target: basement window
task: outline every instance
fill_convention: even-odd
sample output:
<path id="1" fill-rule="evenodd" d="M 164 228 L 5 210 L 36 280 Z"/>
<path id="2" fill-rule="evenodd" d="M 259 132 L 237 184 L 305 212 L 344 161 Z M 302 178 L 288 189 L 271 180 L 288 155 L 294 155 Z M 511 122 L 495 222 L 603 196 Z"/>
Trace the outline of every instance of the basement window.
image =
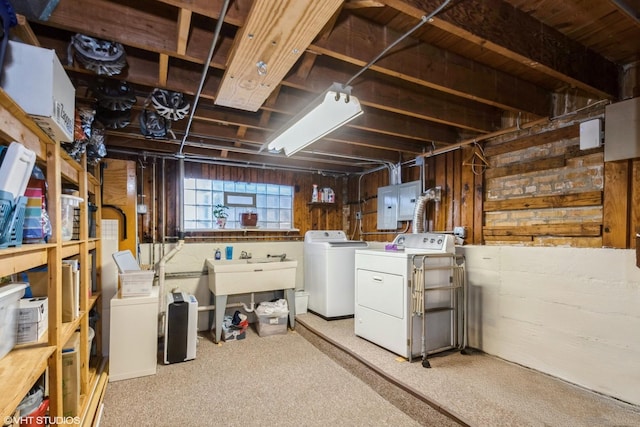
<path id="1" fill-rule="evenodd" d="M 250 183 L 230 181 L 188 178 L 184 179 L 184 221 L 185 231 L 204 231 L 216 228 L 216 220 L 213 216 L 214 205 L 221 204 L 229 206 L 226 229 L 241 229 L 240 222 L 240 214 L 249 211 L 256 212 L 258 216 L 257 227 L 267 229 L 293 229 L 293 198 L 294 190 L 293 186 L 261 183 Z"/>

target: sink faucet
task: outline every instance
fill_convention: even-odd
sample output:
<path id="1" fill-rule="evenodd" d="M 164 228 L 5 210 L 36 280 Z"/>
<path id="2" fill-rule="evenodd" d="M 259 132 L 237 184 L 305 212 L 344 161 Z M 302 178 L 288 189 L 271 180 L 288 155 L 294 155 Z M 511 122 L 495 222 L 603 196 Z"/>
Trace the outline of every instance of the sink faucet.
<path id="1" fill-rule="evenodd" d="M 240 255 L 240 259 L 251 259 L 251 254 L 246 252 L 247 251 L 242 251 Z"/>
<path id="2" fill-rule="evenodd" d="M 284 254 L 274 255 L 269 254 L 268 253 L 267 258 L 275 257 L 280 258 L 281 261 L 284 261 L 286 258 L 286 253 L 282 253 Z"/>

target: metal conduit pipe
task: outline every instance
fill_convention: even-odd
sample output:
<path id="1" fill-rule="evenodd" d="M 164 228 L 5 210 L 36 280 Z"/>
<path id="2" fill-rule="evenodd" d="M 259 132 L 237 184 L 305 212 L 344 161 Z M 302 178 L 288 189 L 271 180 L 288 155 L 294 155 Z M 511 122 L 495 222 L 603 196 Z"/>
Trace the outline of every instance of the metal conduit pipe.
<path id="1" fill-rule="evenodd" d="M 184 156 L 182 155 L 184 145 L 189 134 L 196 108 L 203 88 L 213 55 L 221 30 L 230 0 L 226 0 L 222 6 L 219 18 L 216 24 L 214 35 L 206 61 L 205 61 L 199 84 L 192 106 L 188 121 L 186 126 L 185 131 L 177 156 Z"/>
<path id="2" fill-rule="evenodd" d="M 179 238 L 178 245 L 160 260 L 158 268 L 159 284 L 159 316 L 161 325 L 164 325 L 165 307 L 165 267 L 167 262 L 178 252 L 184 247 L 184 208 L 183 204 L 184 194 L 184 156 L 182 153 L 182 148 L 187 138 L 200 95 L 204 84 L 213 54 L 228 7 L 229 0 L 225 0 L 217 23 L 208 58 L 204 66 L 198 90 L 196 94 L 182 144 L 179 151 L 176 156 L 179 160 L 179 182 L 178 201 L 179 223 L 178 236 Z M 161 326 L 161 334 L 164 334 L 163 326 Z"/>
<path id="3" fill-rule="evenodd" d="M 319 168 L 305 167 L 295 167 L 283 165 L 279 163 L 271 163 L 267 161 L 258 162 L 244 161 L 218 160 L 207 158 L 202 158 L 194 156 L 184 156 L 185 161 L 198 163 L 239 167 L 240 168 L 260 168 L 271 167 L 285 170 L 317 173 Z M 339 155 L 341 156 L 333 156 L 357 161 L 361 164 L 370 165 L 385 162 L 378 159 L 370 159 L 354 156 Z M 138 155 L 141 153 L 132 150 L 113 148 L 109 152 L 131 155 Z M 172 155 L 148 153 L 144 153 L 147 157 L 166 158 L 174 159 L 176 157 Z M 323 172 L 340 175 L 345 175 L 346 173 L 342 171 L 327 170 Z M 254 150 L 238 150 L 234 149 L 233 152 L 242 152 L 248 154 L 255 154 Z M 229 147 L 221 146 L 208 146 L 207 148 L 213 149 L 218 148 L 221 150 L 229 149 Z M 335 164 L 352 166 L 355 163 L 335 162 Z"/>

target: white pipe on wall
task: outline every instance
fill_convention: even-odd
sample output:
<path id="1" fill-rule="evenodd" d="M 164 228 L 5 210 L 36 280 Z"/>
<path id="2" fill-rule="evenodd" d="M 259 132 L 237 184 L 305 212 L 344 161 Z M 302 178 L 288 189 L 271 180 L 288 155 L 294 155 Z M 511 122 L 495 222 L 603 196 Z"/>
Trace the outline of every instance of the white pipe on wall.
<path id="1" fill-rule="evenodd" d="M 159 310 L 161 325 L 164 325 L 165 305 L 165 271 L 166 263 L 178 253 L 184 246 L 184 240 L 179 240 L 177 246 L 175 247 L 160 260 L 158 264 L 159 290 Z M 164 330 L 160 332 L 163 334 Z"/>

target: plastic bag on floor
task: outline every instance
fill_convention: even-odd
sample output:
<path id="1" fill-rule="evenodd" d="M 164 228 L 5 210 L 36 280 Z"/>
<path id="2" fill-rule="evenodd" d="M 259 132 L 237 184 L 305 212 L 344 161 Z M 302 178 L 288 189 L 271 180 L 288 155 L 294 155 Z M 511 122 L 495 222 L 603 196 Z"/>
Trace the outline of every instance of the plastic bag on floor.
<path id="1" fill-rule="evenodd" d="M 286 299 L 279 299 L 275 301 L 265 302 L 261 302 L 255 310 L 257 315 L 280 315 L 288 313 L 288 307 Z"/>

